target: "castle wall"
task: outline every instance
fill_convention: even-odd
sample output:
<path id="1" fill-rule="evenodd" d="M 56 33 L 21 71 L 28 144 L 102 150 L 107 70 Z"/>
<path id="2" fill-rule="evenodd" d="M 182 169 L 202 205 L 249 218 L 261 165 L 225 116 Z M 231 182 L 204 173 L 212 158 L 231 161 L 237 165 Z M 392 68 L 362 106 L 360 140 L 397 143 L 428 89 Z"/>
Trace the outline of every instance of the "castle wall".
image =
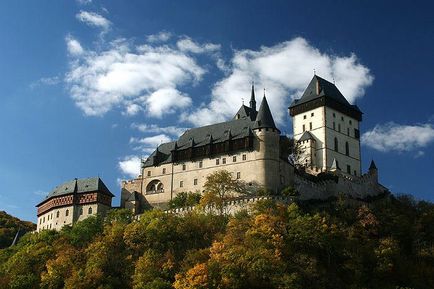
<path id="1" fill-rule="evenodd" d="M 359 177 L 337 172 L 338 182 L 333 180 L 329 180 L 318 182 L 313 182 L 304 178 L 301 176 L 296 174 L 294 177 L 294 189 L 300 193 L 299 199 L 303 200 L 316 199 L 326 199 L 332 197 L 336 197 L 340 194 L 344 194 L 357 199 L 364 199 L 370 196 L 375 196 L 384 192 L 385 188 L 378 183 L 378 177 L 376 172 L 371 171 Z"/>

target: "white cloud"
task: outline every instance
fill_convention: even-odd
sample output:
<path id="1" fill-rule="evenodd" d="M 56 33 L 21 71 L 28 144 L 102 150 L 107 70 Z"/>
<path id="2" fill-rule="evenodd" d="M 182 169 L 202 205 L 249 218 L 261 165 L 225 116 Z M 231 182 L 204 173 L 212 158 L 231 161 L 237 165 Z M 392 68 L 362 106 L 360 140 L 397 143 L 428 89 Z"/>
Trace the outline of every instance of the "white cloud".
<path id="1" fill-rule="evenodd" d="M 168 136 L 164 134 L 160 134 L 158 135 L 141 138 L 132 138 L 130 139 L 130 143 L 135 144 L 140 144 L 147 148 L 153 149 L 154 150 L 158 146 L 163 143 L 170 142 L 172 139 Z"/>
<path id="2" fill-rule="evenodd" d="M 281 124 L 287 111 L 287 107 L 292 99 L 300 96 L 313 76 L 314 68 L 318 75 L 330 80 L 335 79 L 338 87 L 350 103 L 363 96 L 365 88 L 372 84 L 373 78 L 368 68 L 359 63 L 357 57 L 353 54 L 343 57 L 322 53 L 317 49 L 309 44 L 305 39 L 299 37 L 270 47 L 261 47 L 260 51 L 246 50 L 236 51 L 229 66 L 231 71 L 228 75 L 216 84 L 213 89 L 211 102 L 192 113 L 184 115 L 184 119 L 196 125 L 210 124 L 232 116 L 235 112 L 234 108 L 241 106 L 241 98 L 249 99 L 250 84 L 253 79 L 257 88 L 267 87 L 267 98 L 276 121 Z M 257 93 L 257 101 L 259 106 L 263 93 Z M 220 63 L 220 67 L 228 69 L 226 65 Z"/>
<path id="3" fill-rule="evenodd" d="M 197 53 L 197 54 L 204 53 L 215 52 L 219 50 L 220 50 L 221 46 L 219 44 L 215 44 L 211 43 L 200 44 L 194 41 L 190 38 L 189 37 L 185 37 L 177 41 L 177 47 L 178 47 L 180 51 L 186 52 Z"/>
<path id="4" fill-rule="evenodd" d="M 92 3 L 92 0 L 75 0 L 79 3 L 77 4 L 86 5 Z"/>
<path id="5" fill-rule="evenodd" d="M 158 90 L 154 92 L 146 99 L 147 109 L 151 116 L 162 118 L 163 114 L 175 112 L 176 109 L 184 108 L 190 106 L 192 102 L 191 98 L 183 94 L 177 90 L 173 88 L 164 88 Z"/>
<path id="6" fill-rule="evenodd" d="M 169 40 L 172 36 L 173 35 L 169 32 L 165 31 L 162 31 L 156 34 L 148 35 L 147 37 L 147 41 L 152 43 L 161 42 L 165 42 Z"/>
<path id="7" fill-rule="evenodd" d="M 191 103 L 191 98 L 177 90 L 177 86 L 188 84 L 195 85 L 206 71 L 197 64 L 195 59 L 175 49 L 165 46 L 156 47 L 145 45 L 135 47 L 123 40 L 118 40 L 111 43 L 110 47 L 103 51 L 93 51 L 80 55 L 72 61 L 70 70 L 67 74 L 65 80 L 68 85 L 69 91 L 77 106 L 83 110 L 86 115 L 103 115 L 114 107 L 124 107 L 127 115 L 139 112 L 139 105 L 151 115 L 160 117 L 164 114 L 173 113 L 176 109 L 188 107 Z"/>
<path id="8" fill-rule="evenodd" d="M 35 81 L 30 84 L 30 88 L 32 88 L 32 89 L 42 85 L 49 86 L 57 85 L 60 81 L 60 79 L 58 76 L 54 76 L 52 77 L 45 77 L 38 79 L 40 80 Z"/>
<path id="9" fill-rule="evenodd" d="M 78 56 L 84 53 L 84 50 L 81 45 L 80 42 L 71 36 L 67 36 L 65 39 L 67 46 L 67 50 L 70 55 L 74 56 Z"/>
<path id="10" fill-rule="evenodd" d="M 42 196 L 44 197 L 48 195 L 48 192 L 40 190 L 36 190 L 38 191 L 35 191 L 32 193 L 38 196 Z"/>
<path id="11" fill-rule="evenodd" d="M 141 124 L 131 123 L 131 128 L 139 130 L 140 132 L 149 133 L 160 133 L 169 134 L 177 137 L 184 133 L 188 128 L 183 127 L 169 126 L 165 127 L 161 127 L 155 124 L 149 124 L 151 125 L 145 124 Z"/>
<path id="12" fill-rule="evenodd" d="M 102 16 L 94 12 L 82 11 L 79 12 L 81 13 L 76 14 L 76 18 L 80 21 L 90 26 L 102 28 L 104 30 L 108 30 L 110 27 L 111 23 L 109 20 Z"/>
<path id="13" fill-rule="evenodd" d="M 128 156 L 123 159 L 124 160 L 119 161 L 118 166 L 122 173 L 131 177 L 136 177 L 140 174 L 141 160 L 138 156 Z"/>
<path id="14" fill-rule="evenodd" d="M 361 140 L 363 144 L 368 146 L 376 150 L 384 152 L 392 151 L 401 152 L 407 152 L 415 150 L 419 150 L 417 151 L 415 156 L 419 157 L 423 155 L 423 151 L 420 151 L 419 149 L 427 146 L 434 141 L 434 127 L 430 124 L 406 125 L 395 124 L 393 121 L 382 125 L 377 125 L 371 130 L 364 133 Z"/>

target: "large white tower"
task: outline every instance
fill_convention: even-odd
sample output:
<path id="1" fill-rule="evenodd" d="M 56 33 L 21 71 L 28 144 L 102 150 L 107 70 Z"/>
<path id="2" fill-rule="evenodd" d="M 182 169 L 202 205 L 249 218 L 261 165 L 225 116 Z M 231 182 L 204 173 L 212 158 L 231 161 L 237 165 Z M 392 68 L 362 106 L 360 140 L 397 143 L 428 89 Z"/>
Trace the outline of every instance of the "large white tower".
<path id="1" fill-rule="evenodd" d="M 362 113 L 356 105 L 351 105 L 334 84 L 322 78 L 315 75 L 300 99 L 296 99 L 289 107 L 289 112 L 293 119 L 293 130 L 294 138 L 304 149 L 305 158 L 302 158 L 302 165 L 312 172 L 319 172 L 330 171 L 338 169 L 345 173 L 358 176 L 361 176 L 360 133 L 359 125 L 362 118 Z"/>

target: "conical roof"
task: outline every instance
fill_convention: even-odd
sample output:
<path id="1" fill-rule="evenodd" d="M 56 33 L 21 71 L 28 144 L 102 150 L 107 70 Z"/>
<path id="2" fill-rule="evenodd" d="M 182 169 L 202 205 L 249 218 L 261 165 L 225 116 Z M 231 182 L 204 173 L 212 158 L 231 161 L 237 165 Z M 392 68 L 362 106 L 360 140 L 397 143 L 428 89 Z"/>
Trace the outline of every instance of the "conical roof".
<path id="1" fill-rule="evenodd" d="M 370 165 L 369 170 L 377 170 L 376 164 L 375 164 L 374 160 L 371 160 L 371 164 Z"/>
<path id="2" fill-rule="evenodd" d="M 266 128 L 270 128 L 277 129 L 273 118 L 266 98 L 265 95 L 264 95 L 254 124 L 253 129 Z"/>

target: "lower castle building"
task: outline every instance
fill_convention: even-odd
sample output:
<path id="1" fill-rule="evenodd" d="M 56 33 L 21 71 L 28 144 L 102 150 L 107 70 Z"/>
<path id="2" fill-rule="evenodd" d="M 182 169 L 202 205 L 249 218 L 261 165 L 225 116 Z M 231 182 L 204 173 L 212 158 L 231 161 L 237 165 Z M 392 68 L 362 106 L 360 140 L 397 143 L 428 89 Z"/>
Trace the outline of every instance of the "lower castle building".
<path id="1" fill-rule="evenodd" d="M 60 230 L 64 225 L 71 225 L 90 216 L 101 215 L 105 215 L 108 210 L 111 209 L 111 203 L 114 196 L 99 177 L 94 178 L 76 179 L 62 184 L 58 186 L 51 192 L 47 196 L 44 200 L 37 205 L 37 231 L 48 229 Z"/>

